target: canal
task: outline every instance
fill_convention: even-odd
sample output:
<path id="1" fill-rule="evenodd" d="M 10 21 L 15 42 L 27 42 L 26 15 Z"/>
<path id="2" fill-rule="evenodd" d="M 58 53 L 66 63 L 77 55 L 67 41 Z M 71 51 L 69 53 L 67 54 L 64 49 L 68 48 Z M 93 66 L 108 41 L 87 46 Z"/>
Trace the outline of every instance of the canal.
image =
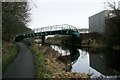
<path id="1" fill-rule="evenodd" d="M 119 59 L 120 55 L 120 51 L 115 51 L 111 49 L 106 48 L 104 49 L 92 49 L 91 51 L 91 48 L 81 48 L 71 47 L 65 46 L 51 45 L 51 47 L 55 50 L 59 52 L 60 55 L 61 53 L 61 58 L 63 58 L 63 60 L 62 61 L 66 63 L 69 63 L 70 65 L 70 71 L 73 72 L 87 73 L 92 74 L 92 77 L 97 77 L 101 76 L 106 77 L 113 77 L 120 76 L 120 64 Z"/>

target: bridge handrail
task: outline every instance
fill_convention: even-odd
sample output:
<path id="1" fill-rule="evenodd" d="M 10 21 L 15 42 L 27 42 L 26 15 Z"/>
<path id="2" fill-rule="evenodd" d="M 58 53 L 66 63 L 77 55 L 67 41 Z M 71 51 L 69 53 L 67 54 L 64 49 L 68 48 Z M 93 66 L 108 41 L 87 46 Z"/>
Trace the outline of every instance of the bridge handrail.
<path id="1" fill-rule="evenodd" d="M 64 30 L 66 29 L 71 30 L 78 32 L 78 29 L 74 26 L 67 24 L 63 24 L 61 25 L 56 25 L 50 26 L 39 28 L 32 29 L 32 31 L 18 34 L 19 35 L 15 35 L 18 36 L 32 33 L 44 32 L 51 31 Z"/>
<path id="2" fill-rule="evenodd" d="M 34 30 L 32 31 L 36 33 L 37 32 L 39 32 L 52 31 L 59 30 L 68 29 L 76 31 L 78 31 L 77 28 L 71 25 L 65 24 L 61 24 L 63 25 L 58 25 L 50 26 L 39 28 L 32 29 Z"/>

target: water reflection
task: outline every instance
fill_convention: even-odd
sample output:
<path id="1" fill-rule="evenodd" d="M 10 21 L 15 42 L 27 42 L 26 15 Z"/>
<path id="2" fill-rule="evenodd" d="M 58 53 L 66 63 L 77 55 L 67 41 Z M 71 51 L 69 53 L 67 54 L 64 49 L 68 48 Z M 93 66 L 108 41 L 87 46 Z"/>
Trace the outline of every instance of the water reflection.
<path id="1" fill-rule="evenodd" d="M 75 47 L 57 46 L 53 45 L 55 46 L 52 45 L 51 47 L 56 50 L 60 53 L 61 53 L 62 58 L 61 56 L 61 58 L 63 61 L 64 62 L 72 64 L 69 66 L 71 66 L 70 69 L 72 72 L 88 73 L 93 73 L 93 76 L 109 76 L 118 75 L 116 76 L 120 75 L 119 73 L 120 71 L 120 66 L 119 59 L 120 53 L 119 51 L 115 51 L 107 49 L 97 50 L 83 51 L 85 50 L 75 48 Z"/>
<path id="2" fill-rule="evenodd" d="M 78 50 L 74 48 L 75 49 L 70 50 L 71 54 L 70 53 L 71 58 L 71 62 L 73 66 L 74 62 L 75 64 L 78 59 L 80 55 Z"/>
<path id="3" fill-rule="evenodd" d="M 91 52 L 89 52 L 90 56 L 90 66 L 98 71 L 106 76 L 120 75 L 119 72 L 120 72 L 119 68 L 120 69 L 119 57 L 120 55 L 119 51 L 107 50 L 109 49 L 105 50 L 104 52 L 102 51 L 97 53 Z"/>
<path id="4" fill-rule="evenodd" d="M 66 55 L 70 55 L 70 52 L 67 48 L 56 45 L 51 45 L 52 48 L 57 51 L 63 56 Z"/>
<path id="5" fill-rule="evenodd" d="M 90 65 L 91 61 L 90 63 L 90 54 L 87 52 L 80 49 L 78 49 L 79 51 L 80 56 L 74 65 L 72 65 L 72 70 L 70 71 L 74 72 L 87 73 L 93 74 L 93 76 L 101 76 L 102 74 L 94 69 L 94 67 L 93 69 Z"/>

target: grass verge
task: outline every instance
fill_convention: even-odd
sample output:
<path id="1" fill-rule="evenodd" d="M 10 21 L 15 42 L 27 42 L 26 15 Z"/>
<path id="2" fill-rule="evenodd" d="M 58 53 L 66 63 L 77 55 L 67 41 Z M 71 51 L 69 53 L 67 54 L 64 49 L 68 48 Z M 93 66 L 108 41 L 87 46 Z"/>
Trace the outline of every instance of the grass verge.
<path id="1" fill-rule="evenodd" d="M 57 56 L 57 55 L 53 54 L 57 52 L 55 51 L 50 48 L 45 46 L 41 46 L 41 47 L 38 45 L 32 44 L 32 47 L 31 47 L 35 57 L 36 69 L 36 78 L 62 78 L 66 79 L 68 78 L 68 80 L 69 80 L 69 78 L 86 78 L 84 79 L 89 80 L 90 76 L 91 75 L 78 73 L 76 72 L 77 73 L 71 72 L 66 72 L 66 68 L 67 68 L 64 63 L 63 63 L 56 58 Z"/>
<path id="2" fill-rule="evenodd" d="M 56 66 L 53 64 L 52 63 L 48 58 L 45 58 L 45 57 L 41 51 L 40 52 L 39 46 L 38 46 L 34 44 L 33 43 L 32 47 L 31 47 L 35 57 L 36 71 L 35 70 L 36 74 L 36 78 L 51 78 L 54 73 L 59 72 L 60 72 L 60 69 Z"/>
<path id="3" fill-rule="evenodd" d="M 17 54 L 18 50 L 18 47 L 14 44 L 16 43 L 3 42 L 2 45 L 2 71 L 4 72 L 7 67 L 15 58 Z"/>

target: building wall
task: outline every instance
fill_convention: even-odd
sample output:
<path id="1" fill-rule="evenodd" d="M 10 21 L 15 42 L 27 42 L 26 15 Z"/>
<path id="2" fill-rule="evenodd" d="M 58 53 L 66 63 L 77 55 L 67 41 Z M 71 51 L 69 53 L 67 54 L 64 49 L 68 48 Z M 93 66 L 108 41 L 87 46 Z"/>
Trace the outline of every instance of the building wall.
<path id="1" fill-rule="evenodd" d="M 90 32 L 97 32 L 101 34 L 104 34 L 105 30 L 105 20 L 108 15 L 109 11 L 105 10 L 101 12 L 94 15 L 90 17 L 89 18 L 89 26 Z"/>

